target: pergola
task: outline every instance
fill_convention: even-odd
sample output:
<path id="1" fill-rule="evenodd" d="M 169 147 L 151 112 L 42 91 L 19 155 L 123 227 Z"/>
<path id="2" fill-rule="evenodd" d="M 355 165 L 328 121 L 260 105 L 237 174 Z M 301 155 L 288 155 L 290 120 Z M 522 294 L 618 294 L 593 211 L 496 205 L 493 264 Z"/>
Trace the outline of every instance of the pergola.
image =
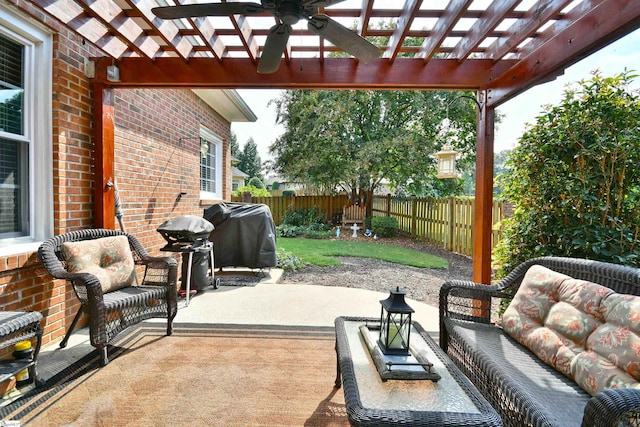
<path id="1" fill-rule="evenodd" d="M 102 49 L 105 57 L 92 59 L 95 67 L 94 87 L 96 226 L 114 228 L 114 195 L 107 182 L 113 173 L 114 127 L 113 88 L 157 87 L 170 88 L 215 88 L 468 90 L 476 91 L 479 106 L 477 117 L 477 166 L 474 238 L 474 282 L 491 283 L 491 221 L 493 178 L 494 113 L 496 107 L 535 85 L 554 79 L 575 62 L 640 27 L 640 0 L 346 0 L 318 10 L 363 36 L 378 36 L 389 41 L 380 47 L 380 58 L 365 65 L 352 57 L 336 57 L 331 54 L 340 50 L 307 30 L 306 26 L 294 26 L 278 70 L 272 74 L 258 74 L 256 70 L 269 28 L 279 21 L 270 14 L 244 16 L 183 18 L 171 20 L 158 19 L 151 11 L 152 7 L 178 4 L 176 0 L 30 0 L 84 38 Z M 206 0 L 188 0 L 184 3 L 202 3 Z M 116 66 L 120 76 L 112 74 Z"/>

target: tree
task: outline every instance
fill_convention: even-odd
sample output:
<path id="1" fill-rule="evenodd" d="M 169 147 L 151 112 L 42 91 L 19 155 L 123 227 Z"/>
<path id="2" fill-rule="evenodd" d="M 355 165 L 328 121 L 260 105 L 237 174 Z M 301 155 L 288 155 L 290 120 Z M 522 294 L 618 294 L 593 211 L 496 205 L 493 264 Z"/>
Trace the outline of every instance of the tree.
<path id="1" fill-rule="evenodd" d="M 495 154 L 494 159 L 494 196 L 498 197 L 502 197 L 503 191 L 503 183 L 504 176 L 508 174 L 509 170 L 506 165 L 506 162 L 511 150 L 504 150 Z"/>
<path id="2" fill-rule="evenodd" d="M 262 163 L 257 149 L 257 145 L 253 139 L 254 138 L 249 138 L 243 149 L 238 156 L 239 163 L 237 167 L 248 175 L 250 179 L 255 177 L 264 182 L 262 174 Z"/>
<path id="3" fill-rule="evenodd" d="M 501 277 L 526 259 L 546 255 L 567 256 L 640 266 L 640 140 L 640 98 L 637 91 L 629 90 L 629 84 L 634 76 L 626 72 L 607 79 L 595 72 L 590 80 L 578 82 L 578 87 L 565 90 L 562 102 L 557 106 L 548 108 L 523 135 L 518 146 L 510 154 L 507 163 L 510 169 L 504 180 L 504 195 L 515 204 L 514 217 L 506 222 L 504 238 L 496 251 L 497 268 Z"/>
<path id="4" fill-rule="evenodd" d="M 410 194 L 435 196 L 461 193 L 461 180 L 440 180 L 436 178 L 435 161 L 432 154 L 442 148 L 444 142 L 440 136 L 442 124 L 448 113 L 458 137 L 451 141 L 463 155 L 459 163 L 463 169 L 475 161 L 476 103 L 466 98 L 455 100 L 458 93 L 419 91 L 330 91 L 288 90 L 275 101 L 278 121 L 286 130 L 269 148 L 274 158 L 272 167 L 280 175 L 292 181 L 324 188 L 326 192 L 343 191 L 355 198 L 360 197 L 366 200 L 383 179 L 389 180 L 396 191 Z"/>
<path id="5" fill-rule="evenodd" d="M 230 135 L 230 146 L 231 156 L 236 158 L 237 159 L 240 153 L 240 149 L 239 144 L 237 140 L 237 135 L 236 137 L 235 133 L 231 132 Z"/>
<path id="6" fill-rule="evenodd" d="M 504 150 L 494 154 L 494 170 L 493 174 L 494 180 L 494 186 L 493 193 L 494 197 L 501 198 L 502 196 L 502 176 L 508 171 L 505 165 L 506 159 L 510 150 Z M 476 187 L 476 170 L 475 165 L 471 165 L 463 171 L 461 178 L 463 181 L 464 194 L 468 196 L 474 196 Z"/>

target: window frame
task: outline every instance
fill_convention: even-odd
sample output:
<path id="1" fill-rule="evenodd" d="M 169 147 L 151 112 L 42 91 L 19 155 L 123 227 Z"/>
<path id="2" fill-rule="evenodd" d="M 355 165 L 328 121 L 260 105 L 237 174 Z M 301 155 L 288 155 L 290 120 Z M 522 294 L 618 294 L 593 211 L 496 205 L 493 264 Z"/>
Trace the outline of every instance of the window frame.
<path id="1" fill-rule="evenodd" d="M 222 156 L 223 158 L 223 143 L 222 138 L 217 135 L 213 132 L 202 125 L 200 131 L 200 138 L 206 140 L 210 144 L 208 152 L 209 154 L 214 149 L 215 162 L 214 169 L 215 175 L 213 181 L 214 191 L 206 191 L 200 190 L 200 200 L 223 200 L 223 176 L 222 172 L 223 166 Z M 200 188 L 202 188 L 202 184 L 203 178 L 201 173 L 200 178 Z M 200 166 L 203 167 L 202 156 L 200 156 Z M 209 167 L 208 165 L 204 165 L 205 167 Z"/>
<path id="2" fill-rule="evenodd" d="M 53 168 L 52 101 L 53 38 L 51 33 L 43 26 L 37 24 L 30 18 L 0 4 L 0 31 L 2 35 L 24 46 L 23 70 L 24 82 L 24 138 L 1 131 L 0 136 L 13 141 L 21 141 L 28 144 L 27 154 L 28 177 L 27 181 L 28 211 L 28 232 L 24 236 L 0 238 L 0 256 L 36 251 L 40 243 L 53 235 Z"/>

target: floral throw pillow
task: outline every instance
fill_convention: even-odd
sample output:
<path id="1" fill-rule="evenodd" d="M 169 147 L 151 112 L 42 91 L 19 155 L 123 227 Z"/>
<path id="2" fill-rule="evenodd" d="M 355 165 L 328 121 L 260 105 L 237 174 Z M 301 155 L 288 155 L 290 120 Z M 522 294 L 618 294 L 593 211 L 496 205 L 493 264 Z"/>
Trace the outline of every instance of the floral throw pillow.
<path id="1" fill-rule="evenodd" d="M 640 367 L 640 297 L 618 294 L 606 287 L 560 274 L 544 267 L 537 265 L 530 268 L 513 300 L 503 316 L 503 328 L 508 334 L 535 353 L 540 359 L 572 379 L 592 395 L 606 388 L 619 387 L 639 387 Z"/>
<path id="2" fill-rule="evenodd" d="M 100 281 L 103 292 L 110 292 L 131 285 L 135 278 L 135 267 L 132 253 L 126 236 L 113 236 L 96 239 L 73 242 L 65 242 L 60 246 L 67 263 L 69 272 L 88 273 L 95 275 Z"/>

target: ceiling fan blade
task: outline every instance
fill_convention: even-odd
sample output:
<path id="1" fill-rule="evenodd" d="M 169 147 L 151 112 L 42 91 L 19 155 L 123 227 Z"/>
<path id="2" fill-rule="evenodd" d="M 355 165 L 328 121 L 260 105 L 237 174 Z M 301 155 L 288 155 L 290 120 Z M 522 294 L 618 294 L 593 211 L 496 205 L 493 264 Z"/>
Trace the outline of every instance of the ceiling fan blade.
<path id="1" fill-rule="evenodd" d="M 368 63 L 376 59 L 380 56 L 380 50 L 374 45 L 354 32 L 345 27 L 336 21 L 325 15 L 320 14 L 312 17 L 308 20 L 308 29 L 312 32 L 326 39 L 333 44 L 354 56 L 364 63 Z"/>
<path id="2" fill-rule="evenodd" d="M 245 15 L 250 15 L 263 12 L 265 9 L 261 4 L 255 3 L 248 3 L 231 2 L 227 3 L 210 3 L 155 7 L 150 10 L 158 17 L 164 19 L 176 19 L 192 17 L 209 16 L 226 16 L 238 14 Z"/>
<path id="3" fill-rule="evenodd" d="M 311 6 L 317 8 L 322 8 L 331 6 L 342 2 L 346 0 L 303 0 L 302 2 L 305 7 Z"/>
<path id="4" fill-rule="evenodd" d="M 261 74 L 268 74 L 276 72 L 278 69 L 290 35 L 292 31 L 292 26 L 282 23 L 280 23 L 270 28 L 259 62 L 257 71 Z"/>

